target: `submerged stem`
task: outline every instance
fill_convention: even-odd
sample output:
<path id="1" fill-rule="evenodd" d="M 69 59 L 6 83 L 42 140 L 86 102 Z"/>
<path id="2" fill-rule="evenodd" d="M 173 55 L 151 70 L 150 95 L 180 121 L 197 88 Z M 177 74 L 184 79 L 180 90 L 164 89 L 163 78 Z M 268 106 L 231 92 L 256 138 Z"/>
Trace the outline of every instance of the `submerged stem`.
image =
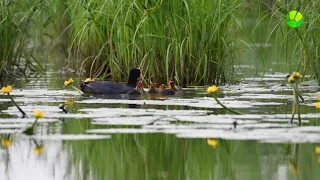
<path id="1" fill-rule="evenodd" d="M 14 104 L 17 108 L 22 114 L 23 115 L 22 118 L 23 118 L 27 117 L 26 113 L 20 108 L 16 102 L 15 102 L 10 94 L 11 93 L 7 93 L 9 97 Z"/>

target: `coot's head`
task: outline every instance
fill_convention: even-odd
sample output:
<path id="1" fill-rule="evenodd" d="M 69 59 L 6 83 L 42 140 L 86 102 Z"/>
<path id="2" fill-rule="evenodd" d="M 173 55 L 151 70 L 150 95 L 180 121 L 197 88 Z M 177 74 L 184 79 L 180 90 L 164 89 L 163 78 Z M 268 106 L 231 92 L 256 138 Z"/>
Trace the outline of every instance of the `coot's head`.
<path id="1" fill-rule="evenodd" d="M 138 78 L 141 76 L 141 72 L 139 68 L 133 68 L 135 69 L 131 69 L 129 73 L 128 84 L 130 86 L 131 86 L 135 87 L 137 83 Z"/>

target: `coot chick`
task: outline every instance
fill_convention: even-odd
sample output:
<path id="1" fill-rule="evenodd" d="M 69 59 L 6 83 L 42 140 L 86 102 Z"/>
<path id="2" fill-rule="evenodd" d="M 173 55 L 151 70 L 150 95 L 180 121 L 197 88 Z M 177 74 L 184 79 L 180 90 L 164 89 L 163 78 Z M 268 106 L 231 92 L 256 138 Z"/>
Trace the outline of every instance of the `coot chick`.
<path id="1" fill-rule="evenodd" d="M 155 82 L 154 84 L 151 80 L 150 82 L 150 90 L 149 88 L 148 94 L 152 94 L 153 95 L 159 93 L 156 88 Z"/>
<path id="2" fill-rule="evenodd" d="M 81 91 L 85 92 L 83 93 L 93 94 L 112 95 L 125 94 L 129 92 L 130 90 L 134 89 L 137 83 L 138 78 L 140 77 L 141 73 L 140 69 L 136 68 L 130 70 L 129 76 L 127 84 L 122 84 L 117 82 L 107 81 L 94 81 L 84 82 L 80 85 Z"/>
<path id="3" fill-rule="evenodd" d="M 143 90 L 143 86 L 142 82 L 138 82 L 136 88 L 133 89 L 128 92 L 127 91 L 127 95 L 132 96 L 140 96 L 144 91 Z"/>
<path id="4" fill-rule="evenodd" d="M 175 95 L 176 90 L 175 92 L 175 90 L 171 88 L 167 89 L 166 85 L 164 84 L 163 83 L 160 87 L 161 91 L 160 90 L 160 94 L 166 96 L 171 95 Z"/>
<path id="5" fill-rule="evenodd" d="M 175 92 L 175 94 L 179 94 L 183 93 L 183 90 L 179 88 L 179 89 L 175 87 L 174 81 L 172 80 L 170 81 L 169 81 L 168 85 L 169 83 L 169 89 L 173 89 Z"/>

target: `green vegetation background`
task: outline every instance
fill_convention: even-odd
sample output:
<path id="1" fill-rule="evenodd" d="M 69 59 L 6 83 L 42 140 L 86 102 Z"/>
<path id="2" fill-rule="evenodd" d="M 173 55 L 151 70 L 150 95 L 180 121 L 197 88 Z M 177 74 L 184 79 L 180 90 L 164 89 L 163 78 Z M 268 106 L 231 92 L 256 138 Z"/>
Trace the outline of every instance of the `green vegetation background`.
<path id="1" fill-rule="evenodd" d="M 170 79 L 175 79 L 178 84 L 191 85 L 232 82 L 236 80 L 233 74 L 234 65 L 241 64 L 245 59 L 259 68 L 273 61 L 284 62 L 290 66 L 290 71 L 294 70 L 310 74 L 319 79 L 319 57 L 318 50 L 320 39 L 320 20 L 319 15 L 320 9 L 319 0 L 281 0 L 277 1 L 269 0 L 242 1 L 238 0 L 183 0 L 179 1 L 149 0 L 142 1 L 122 0 L 107 1 L 103 0 L 60 0 L 52 1 L 36 0 L 30 1 L 18 0 L 14 1 L 6 0 L 0 2 L 0 76 L 3 83 L 15 77 L 20 77 L 25 74 L 46 72 L 52 68 L 47 64 L 54 64 L 54 69 L 65 67 L 73 69 L 84 77 L 111 77 L 115 80 L 124 81 L 130 68 L 137 67 L 141 68 L 145 76 L 159 82 L 166 82 Z M 294 29 L 287 27 L 285 20 L 286 13 L 290 10 L 298 10 L 304 15 L 304 23 L 301 27 Z"/>

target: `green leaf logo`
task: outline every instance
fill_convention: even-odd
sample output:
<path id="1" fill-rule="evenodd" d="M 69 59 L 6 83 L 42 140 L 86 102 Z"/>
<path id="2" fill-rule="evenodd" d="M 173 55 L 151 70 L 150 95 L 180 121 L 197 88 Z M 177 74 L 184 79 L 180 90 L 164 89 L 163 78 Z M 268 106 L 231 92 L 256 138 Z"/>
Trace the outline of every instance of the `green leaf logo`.
<path id="1" fill-rule="evenodd" d="M 288 26 L 293 27 L 291 28 L 295 28 L 301 26 L 303 22 L 303 17 L 301 13 L 297 11 L 291 11 L 287 14 L 286 19 Z"/>

